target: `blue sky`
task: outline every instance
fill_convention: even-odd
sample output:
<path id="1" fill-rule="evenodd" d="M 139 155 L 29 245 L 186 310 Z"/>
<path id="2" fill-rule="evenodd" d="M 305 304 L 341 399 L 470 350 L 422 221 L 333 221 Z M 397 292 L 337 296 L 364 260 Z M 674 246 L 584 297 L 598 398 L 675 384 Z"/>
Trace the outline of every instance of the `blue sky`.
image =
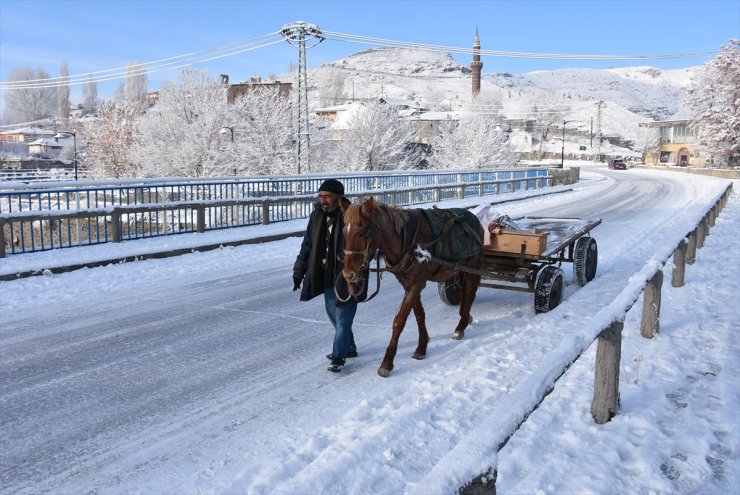
<path id="1" fill-rule="evenodd" d="M 715 52 L 732 37 L 740 38 L 740 0 L 538 1 L 432 1 L 200 1 L 0 0 L 0 80 L 7 81 L 10 70 L 17 66 L 44 67 L 52 77 L 58 75 L 61 59 L 67 59 L 71 75 L 122 67 L 131 61 L 148 62 L 250 40 L 279 31 L 284 24 L 300 20 L 318 25 L 324 31 L 410 42 L 470 48 L 477 25 L 483 49 L 525 52 L 610 55 L 643 55 Z M 297 61 L 297 50 L 285 41 L 276 44 L 197 65 L 215 75 L 227 73 L 233 82 L 258 75 L 280 74 Z M 672 60 L 635 60 L 587 61 L 483 57 L 483 72 L 522 72 L 570 67 L 605 68 L 615 66 L 651 65 L 665 69 L 702 64 L 712 56 Z M 373 46 L 327 40 L 307 51 L 308 66 L 312 68 Z M 163 81 L 177 78 L 177 70 L 149 74 L 149 89 L 156 89 Z M 110 96 L 121 81 L 97 84 L 100 97 Z M 79 86 L 71 88 L 73 103 L 81 92 Z M 462 54 L 454 57 L 467 65 L 471 56 Z"/>

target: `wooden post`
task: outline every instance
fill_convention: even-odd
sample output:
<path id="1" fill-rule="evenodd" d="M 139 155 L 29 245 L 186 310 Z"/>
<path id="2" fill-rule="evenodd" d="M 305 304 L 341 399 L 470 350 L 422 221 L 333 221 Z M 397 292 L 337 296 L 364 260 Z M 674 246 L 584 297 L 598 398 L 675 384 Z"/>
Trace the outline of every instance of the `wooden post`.
<path id="1" fill-rule="evenodd" d="M 602 332 L 598 338 L 595 372 L 594 393 L 591 409 L 592 416 L 597 424 L 603 424 L 607 422 L 617 413 L 619 406 L 619 379 L 621 352 L 621 334 L 623 327 L 623 321 L 614 321 Z"/>
<path id="2" fill-rule="evenodd" d="M 500 194 L 500 182 L 497 181 L 496 184 L 495 194 L 498 195 Z"/>
<path id="3" fill-rule="evenodd" d="M 648 338 L 654 338 L 659 331 L 659 323 L 661 300 L 661 291 L 663 280 L 663 273 L 662 270 L 656 273 L 648 283 L 644 290 L 643 308 L 640 332 L 643 337 Z"/>
<path id="4" fill-rule="evenodd" d="M 262 221 L 263 225 L 266 225 L 270 223 L 270 209 L 269 211 L 270 202 L 268 201 L 263 201 L 262 206 Z"/>
<path id="5" fill-rule="evenodd" d="M 705 232 L 704 231 L 705 237 L 705 238 L 710 235 L 710 227 L 709 223 L 710 213 L 711 210 L 705 214 L 703 220 Z"/>
<path id="6" fill-rule="evenodd" d="M 121 210 L 117 208 L 114 208 L 111 214 L 111 239 L 113 243 L 117 243 L 121 242 Z"/>
<path id="7" fill-rule="evenodd" d="M 441 188 L 438 187 L 434 189 L 434 201 L 436 202 L 440 202 L 441 200 Z"/>
<path id="8" fill-rule="evenodd" d="M 480 184 L 479 187 L 479 196 L 484 196 L 484 184 Z"/>
<path id="9" fill-rule="evenodd" d="M 710 210 L 708 213 L 708 221 L 709 227 L 714 227 L 716 222 L 716 218 L 717 212 L 716 213 L 717 208 L 716 203 Z"/>
<path id="10" fill-rule="evenodd" d="M 199 233 L 204 233 L 205 229 L 205 206 L 198 206 L 196 209 L 196 231 Z"/>
<path id="11" fill-rule="evenodd" d="M 684 238 L 679 244 L 674 253 L 673 260 L 672 285 L 674 287 L 682 287 L 684 284 L 686 260 L 687 244 Z"/>
<path id="12" fill-rule="evenodd" d="M 465 186 L 461 186 L 457 189 L 459 189 L 459 199 L 464 199 L 465 197 Z"/>
<path id="13" fill-rule="evenodd" d="M 688 242 L 688 246 L 686 256 L 686 263 L 690 265 L 694 264 L 696 256 L 697 242 L 697 229 L 694 229 L 688 236 L 689 241 Z"/>
<path id="14" fill-rule="evenodd" d="M 701 249 L 704 245 L 704 241 L 707 234 L 706 219 L 702 219 L 697 228 L 697 249 Z"/>
<path id="15" fill-rule="evenodd" d="M 497 477 L 497 471 L 493 469 L 484 474 L 478 476 L 470 483 L 459 490 L 458 495 L 496 495 L 496 489 L 495 484 Z"/>

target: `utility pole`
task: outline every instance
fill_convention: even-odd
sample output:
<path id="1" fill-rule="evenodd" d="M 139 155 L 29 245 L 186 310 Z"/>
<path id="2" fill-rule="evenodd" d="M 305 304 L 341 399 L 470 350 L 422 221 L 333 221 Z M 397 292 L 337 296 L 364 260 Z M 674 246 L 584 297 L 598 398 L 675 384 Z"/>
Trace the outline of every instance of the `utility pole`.
<path id="1" fill-rule="evenodd" d="M 299 175 L 304 164 L 310 173 L 309 156 L 310 158 L 309 139 L 308 88 L 306 62 L 306 39 L 313 39 L 312 47 L 324 40 L 322 33 L 318 26 L 300 21 L 283 25 L 281 33 L 288 42 L 298 48 L 298 64 L 296 100 L 297 106 L 296 138 L 297 148 L 297 172 Z"/>
<path id="2" fill-rule="evenodd" d="M 596 145 L 595 162 L 601 162 L 601 145 L 602 139 L 601 112 L 601 108 L 607 105 L 602 101 L 596 102 L 597 110 L 597 119 L 596 128 L 597 126 L 596 134 L 597 140 Z"/>

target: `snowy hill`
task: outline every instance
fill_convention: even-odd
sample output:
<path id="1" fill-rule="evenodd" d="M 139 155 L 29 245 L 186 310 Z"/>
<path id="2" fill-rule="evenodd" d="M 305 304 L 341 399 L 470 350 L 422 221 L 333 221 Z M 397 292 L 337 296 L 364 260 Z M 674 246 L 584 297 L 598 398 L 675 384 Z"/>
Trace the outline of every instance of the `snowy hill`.
<path id="1" fill-rule="evenodd" d="M 419 48 L 376 48 L 356 53 L 343 59 L 309 71 L 314 81 L 331 80 L 343 86 L 341 93 L 344 100 L 367 100 L 388 96 L 414 101 L 421 107 L 442 111 L 472 110 L 497 112 L 507 119 L 531 119 L 534 107 L 558 116 L 556 120 L 580 120 L 586 129 L 591 123 L 596 124 L 597 102 L 603 101 L 601 120 L 603 134 L 636 141 L 640 132 L 637 124 L 644 121 L 687 118 L 690 114 L 683 103 L 687 88 L 699 67 L 665 70 L 646 66 L 606 69 L 566 69 L 518 74 L 486 72 L 486 68 L 495 70 L 495 59 L 484 60 L 480 98 L 474 103 L 471 97 L 471 71 L 468 65 L 457 62 L 450 54 Z"/>

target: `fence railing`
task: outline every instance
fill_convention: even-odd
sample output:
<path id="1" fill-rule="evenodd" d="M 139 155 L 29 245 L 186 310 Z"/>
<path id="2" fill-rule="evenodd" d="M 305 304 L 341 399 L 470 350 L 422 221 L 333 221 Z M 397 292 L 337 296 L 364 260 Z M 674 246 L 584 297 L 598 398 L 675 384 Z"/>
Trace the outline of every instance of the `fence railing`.
<path id="1" fill-rule="evenodd" d="M 595 387 L 591 407 L 591 414 L 597 424 L 604 424 L 617 414 L 619 403 L 619 377 L 623 323 L 627 313 L 643 294 L 643 308 L 640 331 L 644 338 L 655 338 L 659 331 L 663 269 L 669 258 L 673 261 L 672 287 L 684 286 L 685 265 L 694 263 L 697 249 L 703 247 L 705 238 L 732 193 L 731 184 L 724 191 L 694 225 L 686 236 L 667 244 L 667 248 L 653 257 L 631 280 L 629 285 L 614 301 L 601 311 L 595 321 L 612 320 L 605 328 L 595 328 L 597 345 L 595 371 Z M 567 358 L 545 360 L 546 365 L 541 366 L 518 385 L 514 395 L 531 398 L 528 404 L 507 405 L 505 414 L 493 414 L 470 434 L 471 442 L 480 447 L 482 436 L 488 437 L 485 445 L 492 445 L 491 463 L 487 470 L 459 489 L 459 494 L 496 494 L 497 455 L 534 410 L 538 408 L 553 389 L 555 384 L 593 343 L 579 341 Z M 450 471 L 461 465 L 462 452 L 470 449 L 469 442 L 462 442 L 432 469 L 431 477 L 455 477 Z M 452 462 L 446 463 L 448 457 Z"/>
<path id="2" fill-rule="evenodd" d="M 70 180 L 74 180 L 75 176 L 74 168 L 71 165 L 57 168 L 17 169 L 0 169 L 0 182 L 46 182 Z M 86 180 L 90 179 L 89 175 L 86 169 L 82 168 L 78 168 L 77 175 L 79 180 Z"/>
<path id="3" fill-rule="evenodd" d="M 142 184 L 135 186 L 115 186 L 81 189 L 43 189 L 11 191 L 0 191 L 3 208 L 0 214 L 0 256 L 76 246 L 243 226 L 306 218 L 311 212 L 322 177 L 311 177 L 300 181 L 285 179 L 255 183 L 231 182 L 160 184 Z M 409 205 L 546 187 L 551 184 L 546 168 L 521 170 L 414 175 L 342 177 L 348 197 L 356 197 L 372 194 L 388 204 Z M 410 187 L 388 187 L 410 182 L 424 182 Z M 296 191 L 310 189 L 310 194 Z M 358 187 L 370 184 L 369 188 Z"/>

